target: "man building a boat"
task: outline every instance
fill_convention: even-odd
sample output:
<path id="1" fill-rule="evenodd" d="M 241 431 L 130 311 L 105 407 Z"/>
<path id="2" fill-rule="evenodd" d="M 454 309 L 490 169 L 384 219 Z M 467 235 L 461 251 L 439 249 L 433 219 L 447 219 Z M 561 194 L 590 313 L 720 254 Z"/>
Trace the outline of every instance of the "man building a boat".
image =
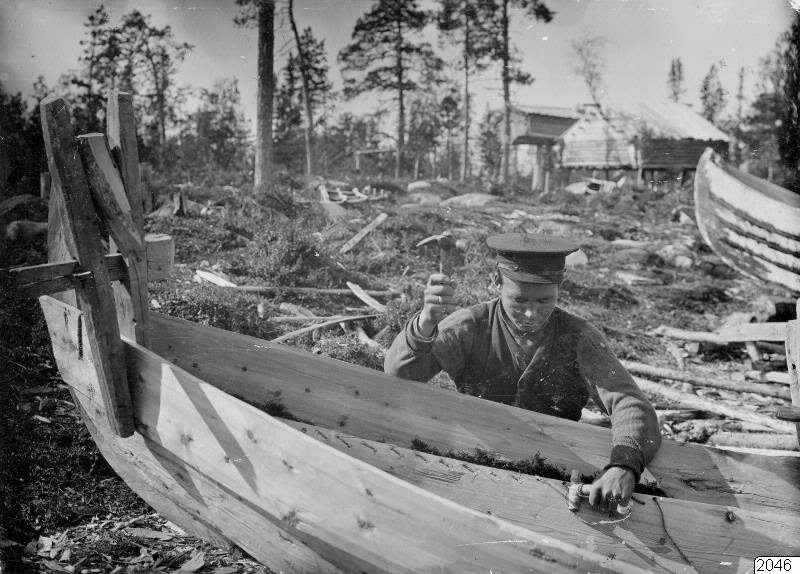
<path id="1" fill-rule="evenodd" d="M 430 277 L 425 292 L 423 309 L 413 317 L 394 341 L 386 356 L 385 372 L 408 379 L 426 381 L 443 369 L 448 373 L 460 392 L 559 417 L 578 420 L 590 397 L 611 418 L 613 435 L 610 460 L 602 476 L 593 483 L 589 498 L 591 505 L 602 506 L 611 501 L 627 504 L 645 466 L 654 456 L 661 442 L 655 411 L 628 373 L 611 351 L 603 335 L 584 320 L 557 307 L 559 288 L 564 275 L 566 255 L 579 249 L 577 245 L 563 238 L 514 233 L 489 237 L 486 244 L 496 253 L 497 259 L 493 282 L 500 291 L 498 298 L 456 311 L 453 284 L 445 274 L 435 274 Z"/>

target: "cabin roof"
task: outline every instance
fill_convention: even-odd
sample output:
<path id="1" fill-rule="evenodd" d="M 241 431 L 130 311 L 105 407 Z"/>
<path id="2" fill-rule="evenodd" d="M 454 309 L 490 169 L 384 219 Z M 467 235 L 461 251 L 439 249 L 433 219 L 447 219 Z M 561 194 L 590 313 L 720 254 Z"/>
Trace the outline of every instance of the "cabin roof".
<path id="1" fill-rule="evenodd" d="M 730 142 L 729 136 L 723 132 L 695 111 L 683 104 L 669 101 L 665 102 L 651 102 L 638 104 L 640 120 L 654 131 L 656 136 L 671 139 L 690 139 L 710 141 L 719 141 Z"/>

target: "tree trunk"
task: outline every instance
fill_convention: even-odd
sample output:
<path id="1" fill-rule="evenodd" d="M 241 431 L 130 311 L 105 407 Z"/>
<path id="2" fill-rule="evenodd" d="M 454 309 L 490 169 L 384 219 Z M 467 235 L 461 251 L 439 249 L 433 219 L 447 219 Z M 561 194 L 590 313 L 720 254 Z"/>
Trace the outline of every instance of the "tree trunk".
<path id="1" fill-rule="evenodd" d="M 315 163 L 313 139 L 313 117 L 310 98 L 309 79 L 309 68 L 304 48 L 301 43 L 300 37 L 294 16 L 293 7 L 294 0 L 289 0 L 289 13 L 290 21 L 298 52 L 298 56 L 300 61 L 303 95 L 306 118 L 306 126 L 304 132 L 306 152 L 306 175 L 311 177 L 315 168 Z"/>
<path id="2" fill-rule="evenodd" d="M 260 0 L 258 12 L 258 65 L 257 130 L 255 164 L 254 186 L 257 190 L 265 185 L 270 179 L 273 169 L 273 153 L 272 130 L 274 82 L 274 22 L 275 0 Z"/>
<path id="3" fill-rule="evenodd" d="M 503 0 L 502 5 L 502 16 L 501 20 L 502 30 L 502 77 L 504 109 L 504 125 L 503 148 L 502 163 L 503 167 L 502 178 L 503 183 L 507 184 L 509 180 L 510 148 L 510 139 L 511 135 L 510 120 L 510 46 L 508 8 L 509 0 Z"/>
<path id="4" fill-rule="evenodd" d="M 403 41 L 402 28 L 402 22 L 398 16 L 397 23 L 396 52 L 396 76 L 398 80 L 398 94 L 399 106 L 397 128 L 397 142 L 395 164 L 395 178 L 400 178 L 402 159 L 402 152 L 404 145 L 404 134 L 405 116 L 403 83 L 404 79 L 404 74 L 402 52 Z"/>
<path id="5" fill-rule="evenodd" d="M 469 146 L 470 124 L 470 103 L 469 82 L 470 78 L 469 59 L 469 53 L 468 49 L 470 40 L 470 36 L 469 19 L 466 15 L 466 10 L 464 24 L 465 28 L 463 62 L 464 68 L 464 117 L 463 121 L 464 131 L 463 154 L 460 177 L 460 181 L 464 182 L 469 175 Z"/>

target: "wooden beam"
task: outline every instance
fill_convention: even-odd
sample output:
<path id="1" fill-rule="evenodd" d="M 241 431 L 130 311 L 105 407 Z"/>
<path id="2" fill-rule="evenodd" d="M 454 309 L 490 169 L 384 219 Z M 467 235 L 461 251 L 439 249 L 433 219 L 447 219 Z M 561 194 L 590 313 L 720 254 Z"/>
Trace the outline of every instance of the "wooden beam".
<path id="1" fill-rule="evenodd" d="M 798 320 L 793 320 L 788 322 L 786 344 L 786 358 L 789 377 L 790 375 L 790 389 L 792 405 L 796 408 L 800 408 L 800 298 L 798 298 L 796 307 Z M 795 423 L 795 430 L 798 440 L 798 444 L 800 444 L 800 421 Z"/>
<path id="2" fill-rule="evenodd" d="M 339 253 L 343 254 L 349 251 L 356 245 L 368 234 L 380 225 L 383 221 L 387 219 L 388 215 L 387 213 L 381 213 L 372 220 L 372 221 L 357 233 L 340 248 Z"/>
<path id="3" fill-rule="evenodd" d="M 83 271 L 75 259 L 69 261 L 41 264 L 41 265 L 2 269 L 0 274 L 6 274 L 14 279 L 21 293 L 28 297 L 37 297 L 43 295 L 51 295 L 64 291 L 74 289 L 74 280 L 69 276 Z M 157 280 L 167 277 L 171 269 L 171 261 L 174 257 L 174 242 L 170 236 L 159 234 L 145 237 L 147 256 L 148 279 Z M 110 281 L 123 281 L 127 278 L 128 268 L 121 254 L 117 253 L 103 256 Z"/>
<path id="4" fill-rule="evenodd" d="M 125 437 L 133 434 L 133 417 L 117 316 L 111 285 L 100 248 L 102 241 L 91 197 L 73 134 L 67 104 L 63 99 L 50 97 L 41 103 L 42 127 L 50 174 L 61 192 L 66 216 L 61 222 L 64 230 L 64 236 L 82 267 L 93 275 L 91 279 L 77 285 L 76 291 L 84 319 L 89 342 L 96 361 L 100 394 L 105 402 L 111 428 L 119 435 Z"/>
<path id="5" fill-rule="evenodd" d="M 128 269 L 127 277 L 123 282 L 125 289 L 117 286 L 115 295 L 118 319 L 122 334 L 134 339 L 141 344 L 148 346 L 146 323 L 148 316 L 148 302 L 146 254 L 141 224 L 133 219 L 131 203 L 126 195 L 126 188 L 109 152 L 105 137 L 101 134 L 90 134 L 78 138 L 81 155 L 90 190 L 97 206 L 109 229 L 116 246 L 122 254 Z M 138 163 L 136 169 L 138 178 Z"/>
<path id="6" fill-rule="evenodd" d="M 441 450 L 472 452 L 477 448 L 512 460 L 528 459 L 538 452 L 548 463 L 568 471 L 575 467 L 588 476 L 607 465 L 612 431 L 549 416 L 393 377 L 382 373 L 269 342 L 153 313 L 151 317 L 153 351 L 227 392 L 264 404 L 278 401 L 295 416 L 321 426 L 338 429 L 368 439 L 409 446 L 416 437 Z M 754 509 L 770 508 L 800 510 L 800 460 L 773 459 L 767 460 L 666 440 L 644 476 L 646 480 L 656 480 L 667 495 L 688 500 Z"/>
<path id="7" fill-rule="evenodd" d="M 326 446 L 173 365 L 134 342 L 126 341 L 128 364 L 136 384 L 132 387 L 138 432 L 176 462 L 236 496 L 273 523 L 342 570 L 377 572 L 456 572 L 519 571 L 571 573 L 577 571 L 646 572 L 642 569 L 540 534 L 501 519 L 458 505 Z M 68 383 L 91 400 L 92 377 L 75 376 L 73 364 L 79 361 L 71 335 L 76 331 L 63 327 L 63 306 L 51 299 L 51 335 Z M 217 513 L 210 507 L 204 516 L 214 522 Z M 101 401 L 91 405 L 101 410 Z"/>

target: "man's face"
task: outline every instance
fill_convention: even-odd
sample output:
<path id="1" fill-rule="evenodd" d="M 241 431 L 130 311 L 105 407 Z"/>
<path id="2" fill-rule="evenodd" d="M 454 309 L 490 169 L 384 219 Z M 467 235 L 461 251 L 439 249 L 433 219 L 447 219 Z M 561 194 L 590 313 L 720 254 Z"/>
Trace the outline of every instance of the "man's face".
<path id="1" fill-rule="evenodd" d="M 507 315 L 520 331 L 527 332 L 534 331 L 542 327 L 552 313 L 557 303 L 559 288 L 559 284 L 543 284 L 519 282 L 503 276 L 500 296 L 503 307 Z"/>

